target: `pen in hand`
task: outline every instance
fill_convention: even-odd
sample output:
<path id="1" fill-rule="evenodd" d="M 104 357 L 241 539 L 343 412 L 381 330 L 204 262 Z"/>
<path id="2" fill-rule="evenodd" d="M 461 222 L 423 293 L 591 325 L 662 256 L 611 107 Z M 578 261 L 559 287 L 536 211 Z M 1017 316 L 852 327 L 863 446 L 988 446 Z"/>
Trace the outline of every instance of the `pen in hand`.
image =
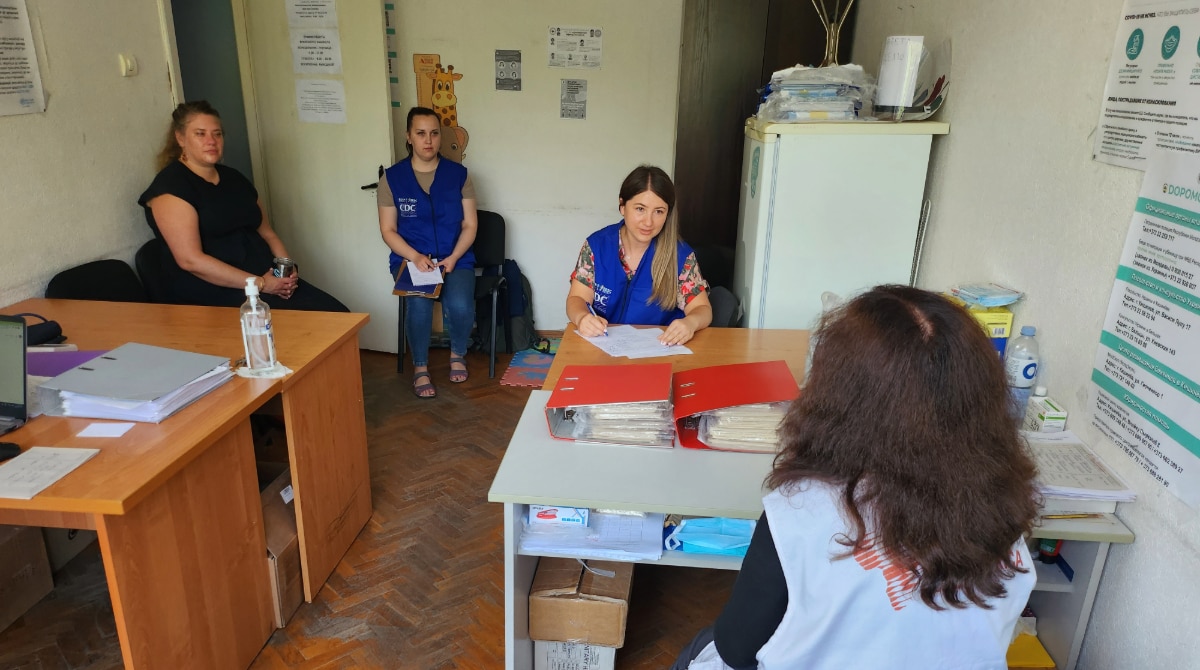
<path id="1" fill-rule="evenodd" d="M 592 306 L 591 302 L 586 302 L 586 306 L 588 310 L 591 315 L 598 318 L 598 317 Z M 603 332 L 603 336 L 608 336 L 607 328 L 605 328 Z"/>

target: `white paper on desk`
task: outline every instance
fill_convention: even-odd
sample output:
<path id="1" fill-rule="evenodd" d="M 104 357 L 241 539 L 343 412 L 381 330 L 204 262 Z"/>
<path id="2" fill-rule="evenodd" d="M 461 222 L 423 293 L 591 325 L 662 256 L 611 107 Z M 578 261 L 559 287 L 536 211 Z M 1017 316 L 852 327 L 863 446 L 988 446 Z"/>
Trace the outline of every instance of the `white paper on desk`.
<path id="1" fill-rule="evenodd" d="M 1136 499 L 1136 493 L 1110 469 L 1102 461 L 1092 450 L 1070 431 L 1053 433 L 1022 432 L 1029 444 L 1038 468 L 1037 482 L 1042 494 L 1066 498 L 1132 501 Z"/>
<path id="2" fill-rule="evenodd" d="M 690 349 L 683 345 L 668 346 L 664 345 L 656 339 L 665 331 L 660 328 L 636 328 L 630 325 L 608 326 L 607 335 L 583 338 L 611 356 L 618 357 L 626 357 L 634 359 L 689 354 L 693 353 Z"/>
<path id="3" fill-rule="evenodd" d="M 88 426 L 77 434 L 77 437 L 90 438 L 110 438 L 121 437 L 132 428 L 135 424 L 126 422 L 118 422 L 116 423 L 93 423 Z"/>
<path id="4" fill-rule="evenodd" d="M 531 532 L 526 528 L 520 539 L 520 549 L 531 554 L 548 553 L 620 561 L 659 560 L 662 555 L 662 532 L 664 515 L 659 513 L 648 513 L 643 516 L 592 512 L 589 519 L 589 526 L 586 530 L 570 526 L 570 531 L 561 533 Z"/>
<path id="5" fill-rule="evenodd" d="M 99 453 L 99 449 L 81 448 L 38 447 L 34 446 L 0 466 L 0 498 L 30 499 Z"/>
<path id="6" fill-rule="evenodd" d="M 408 261 L 407 264 L 413 286 L 428 286 L 443 283 L 443 277 L 440 268 L 435 266 L 433 270 L 427 271 L 420 270 L 413 261 Z"/>

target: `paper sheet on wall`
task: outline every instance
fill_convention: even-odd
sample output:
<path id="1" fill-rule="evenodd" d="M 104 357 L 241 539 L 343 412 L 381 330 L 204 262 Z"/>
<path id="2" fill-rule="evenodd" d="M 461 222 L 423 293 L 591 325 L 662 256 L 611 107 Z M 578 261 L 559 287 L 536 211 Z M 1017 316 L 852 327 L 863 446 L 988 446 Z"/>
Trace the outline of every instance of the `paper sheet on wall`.
<path id="1" fill-rule="evenodd" d="M 40 73 L 25 0 L 0 0 L 0 115 L 14 115 L 44 112 L 46 108 Z"/>
<path id="2" fill-rule="evenodd" d="M 549 26 L 547 39 L 548 57 L 548 66 L 563 68 L 601 68 L 603 49 L 603 30 L 597 26 L 560 26 Z"/>
<path id="3" fill-rule="evenodd" d="M 560 119 L 575 119 L 582 120 L 586 119 L 587 101 L 587 80 L 581 79 L 562 79 L 560 95 Z"/>
<path id="4" fill-rule="evenodd" d="M 1161 150 L 1195 153 L 1200 151 L 1200 49 L 1200 0 L 1126 0 L 1118 26 L 1094 141 L 1094 160 L 1144 171 L 1152 153 Z"/>
<path id="5" fill-rule="evenodd" d="M 336 123 L 346 124 L 346 102 L 343 81 L 333 79 L 320 79 L 316 80 L 298 79 L 295 83 L 299 120 L 303 122 Z"/>
<path id="6" fill-rule="evenodd" d="M 336 0 L 287 0 L 288 26 L 293 27 L 337 27 Z"/>
<path id="7" fill-rule="evenodd" d="M 301 74 L 342 74 L 342 63 L 339 34 L 337 28 L 312 28 L 310 29 L 291 29 L 291 38 L 294 72 Z"/>
<path id="8" fill-rule="evenodd" d="M 1200 506 L 1200 394 L 1200 248 L 1200 157 L 1164 152 L 1153 155 L 1147 169 L 1119 264 L 1092 371 L 1092 425 L 1117 445 L 1155 480 L 1193 507 Z"/>

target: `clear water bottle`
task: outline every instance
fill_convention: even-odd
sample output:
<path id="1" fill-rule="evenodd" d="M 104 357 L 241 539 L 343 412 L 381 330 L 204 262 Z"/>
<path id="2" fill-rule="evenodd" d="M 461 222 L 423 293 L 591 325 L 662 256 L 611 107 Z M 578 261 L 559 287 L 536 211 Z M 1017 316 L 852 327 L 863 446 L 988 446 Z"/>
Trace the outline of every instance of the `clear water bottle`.
<path id="1" fill-rule="evenodd" d="M 1010 412 L 1019 421 L 1024 415 L 1026 406 L 1035 383 L 1040 360 L 1037 342 L 1034 338 L 1036 331 L 1035 326 L 1023 326 L 1018 337 L 1008 344 L 1005 357 L 1005 370 L 1010 392 L 1011 403 Z"/>
<path id="2" fill-rule="evenodd" d="M 249 277 L 246 281 L 245 291 L 247 299 L 240 309 L 242 330 L 246 361 L 246 366 L 253 370 L 269 369 L 275 366 L 276 360 L 271 321 L 270 307 L 259 298 L 259 290 L 256 282 L 258 277 Z"/>

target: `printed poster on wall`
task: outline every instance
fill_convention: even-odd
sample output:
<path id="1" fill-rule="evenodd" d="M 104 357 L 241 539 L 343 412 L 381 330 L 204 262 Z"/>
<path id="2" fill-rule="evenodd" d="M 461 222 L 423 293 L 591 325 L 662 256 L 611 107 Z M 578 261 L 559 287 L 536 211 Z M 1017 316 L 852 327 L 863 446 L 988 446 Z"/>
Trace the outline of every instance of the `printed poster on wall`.
<path id="1" fill-rule="evenodd" d="M 1160 151 L 1150 159 L 1121 258 L 1093 368 L 1094 395 L 1091 422 L 1159 483 L 1193 507 L 1200 506 L 1200 285 L 1200 157 Z"/>
<path id="2" fill-rule="evenodd" d="M 571 68 L 600 68 L 602 61 L 602 31 L 601 27 L 563 26 L 548 26 L 548 67 Z"/>
<path id="3" fill-rule="evenodd" d="M 346 124 L 346 100 L 343 82 L 339 79 L 297 79 L 295 82 L 298 114 L 300 122 Z"/>
<path id="4" fill-rule="evenodd" d="M 562 79 L 560 91 L 560 119 L 586 120 L 587 96 L 587 80 L 581 79 Z"/>
<path id="5" fill-rule="evenodd" d="M 329 29 L 313 29 L 291 29 L 291 42 L 294 60 L 294 72 L 301 74 L 342 74 L 339 31 L 335 28 Z"/>
<path id="6" fill-rule="evenodd" d="M 293 27 L 337 27 L 337 17 L 335 0 L 287 0 L 288 26 Z"/>
<path id="7" fill-rule="evenodd" d="M 1118 27 L 1096 133 L 1093 156 L 1094 160 L 1145 171 L 1149 157 L 1160 150 L 1192 154 L 1200 153 L 1200 0 L 1126 0 Z"/>
<path id="8" fill-rule="evenodd" d="M 0 115 L 14 115 L 45 112 L 45 99 L 25 0 L 0 0 Z"/>

